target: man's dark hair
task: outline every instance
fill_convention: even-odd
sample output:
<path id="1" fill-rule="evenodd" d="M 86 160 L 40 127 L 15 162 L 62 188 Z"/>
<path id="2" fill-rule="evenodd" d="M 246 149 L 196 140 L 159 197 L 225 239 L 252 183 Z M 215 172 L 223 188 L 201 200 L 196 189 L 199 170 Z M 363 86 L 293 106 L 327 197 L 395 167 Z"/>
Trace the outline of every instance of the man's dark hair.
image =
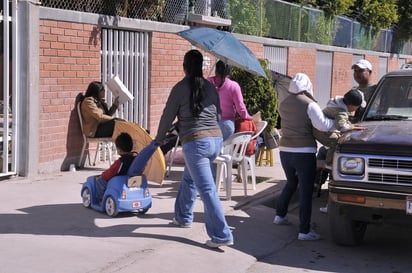
<path id="1" fill-rule="evenodd" d="M 128 133 L 124 133 L 119 134 L 116 139 L 115 142 L 116 147 L 120 148 L 122 151 L 127 152 L 131 152 L 133 148 L 133 141 L 131 137 Z"/>

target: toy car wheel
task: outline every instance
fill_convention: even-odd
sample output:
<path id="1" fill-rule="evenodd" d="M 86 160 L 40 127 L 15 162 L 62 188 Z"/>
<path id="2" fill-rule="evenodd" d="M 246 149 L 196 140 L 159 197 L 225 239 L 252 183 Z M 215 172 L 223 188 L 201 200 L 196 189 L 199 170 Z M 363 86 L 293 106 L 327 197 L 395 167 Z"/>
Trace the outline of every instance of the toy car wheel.
<path id="1" fill-rule="evenodd" d="M 89 188 L 85 188 L 82 192 L 82 203 L 84 207 L 89 208 L 91 205 L 91 195 L 90 190 Z"/>
<path id="2" fill-rule="evenodd" d="M 105 210 L 107 215 L 111 217 L 113 217 L 117 216 L 118 212 L 117 205 L 113 197 L 112 196 L 108 196 L 106 199 L 105 204 Z"/>
<path id="3" fill-rule="evenodd" d="M 148 213 L 146 212 L 150 209 L 144 209 L 138 212 L 139 214 L 143 214 Z"/>

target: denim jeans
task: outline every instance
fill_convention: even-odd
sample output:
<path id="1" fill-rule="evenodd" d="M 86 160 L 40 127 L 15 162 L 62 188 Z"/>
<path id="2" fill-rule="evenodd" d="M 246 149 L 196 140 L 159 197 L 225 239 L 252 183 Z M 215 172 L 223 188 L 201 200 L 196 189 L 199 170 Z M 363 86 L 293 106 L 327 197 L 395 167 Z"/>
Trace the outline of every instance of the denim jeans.
<path id="1" fill-rule="evenodd" d="M 182 148 L 185 161 L 185 167 L 181 183 L 177 195 L 175 203 L 175 217 L 178 222 L 184 224 L 188 224 L 192 223 L 194 218 L 193 209 L 198 191 L 204 204 L 204 219 L 207 233 L 214 243 L 221 243 L 233 240 L 233 236 L 226 221 L 220 199 L 216 190 L 215 181 L 212 175 L 211 166 L 212 162 L 221 151 L 222 141 L 222 137 L 206 137 L 201 139 L 193 141 L 183 144 Z"/>
<path id="2" fill-rule="evenodd" d="M 288 211 L 289 202 L 299 185 L 299 218 L 300 222 L 299 229 L 299 233 L 307 233 L 310 231 L 312 204 L 312 200 L 315 176 L 316 176 L 316 157 L 315 153 L 298 153 L 284 152 L 280 151 L 280 158 L 287 180 L 286 185 L 285 185 L 277 202 L 276 215 L 283 217 L 285 217 Z"/>
<path id="3" fill-rule="evenodd" d="M 99 203 L 102 199 L 104 194 L 107 187 L 108 181 L 104 180 L 101 176 L 96 180 L 95 187 L 95 192 L 96 190 L 94 202 L 97 203 Z"/>
<path id="4" fill-rule="evenodd" d="M 219 125 L 222 132 L 223 138 L 223 140 L 225 140 L 235 132 L 235 122 L 231 120 L 221 120 L 220 122 L 219 120 Z"/>

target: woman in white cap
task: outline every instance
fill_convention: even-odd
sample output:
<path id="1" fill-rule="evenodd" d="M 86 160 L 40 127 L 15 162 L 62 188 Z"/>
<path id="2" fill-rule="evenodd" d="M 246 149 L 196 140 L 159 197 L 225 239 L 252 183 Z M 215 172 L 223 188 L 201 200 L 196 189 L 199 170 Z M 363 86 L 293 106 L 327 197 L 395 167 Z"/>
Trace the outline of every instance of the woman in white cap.
<path id="1" fill-rule="evenodd" d="M 321 131 L 330 131 L 334 130 L 334 125 L 333 120 L 326 118 L 313 96 L 312 84 L 307 75 L 303 73 L 297 73 L 293 78 L 289 87 L 289 95 L 279 104 L 279 112 L 281 119 L 282 136 L 280 140 L 280 156 L 282 167 L 286 175 L 287 181 L 277 202 L 276 213 L 274 223 L 280 225 L 290 224 L 287 217 L 289 203 L 295 191 L 299 188 L 300 209 L 299 216 L 300 221 L 298 239 L 301 240 L 319 240 L 321 236 L 311 229 L 312 197 L 316 172 L 316 160 L 317 144 L 312 132 L 313 127 Z"/>

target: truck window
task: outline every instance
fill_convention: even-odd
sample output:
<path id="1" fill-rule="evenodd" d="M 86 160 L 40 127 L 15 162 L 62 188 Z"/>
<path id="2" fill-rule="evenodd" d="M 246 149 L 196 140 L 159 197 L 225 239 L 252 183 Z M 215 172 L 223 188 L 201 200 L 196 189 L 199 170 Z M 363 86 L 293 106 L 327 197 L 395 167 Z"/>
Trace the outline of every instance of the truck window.
<path id="1" fill-rule="evenodd" d="M 412 119 L 412 77 L 394 77 L 392 78 L 386 78 L 382 83 L 381 87 L 370 103 L 370 105 L 365 116 L 365 120 L 402 119 Z"/>

